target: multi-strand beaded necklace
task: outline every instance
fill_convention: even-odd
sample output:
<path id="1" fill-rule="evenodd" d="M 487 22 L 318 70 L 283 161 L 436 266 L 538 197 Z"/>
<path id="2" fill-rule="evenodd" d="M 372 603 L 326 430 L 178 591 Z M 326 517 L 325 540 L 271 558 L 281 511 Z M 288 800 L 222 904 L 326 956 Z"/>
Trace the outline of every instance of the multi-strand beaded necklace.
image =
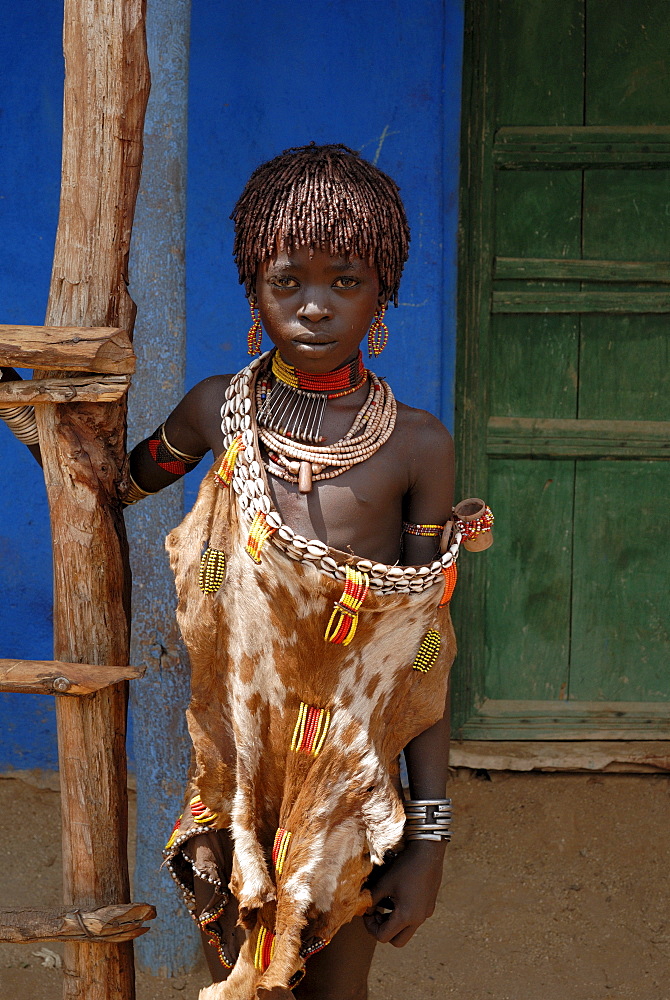
<path id="1" fill-rule="evenodd" d="M 259 529 L 264 538 L 295 561 L 312 563 L 329 577 L 347 583 L 347 569 L 368 575 L 370 589 L 382 594 L 420 592 L 439 584 L 444 588 L 445 578 L 454 571 L 462 535 L 457 523 L 446 551 L 429 564 L 418 566 L 401 566 L 378 563 L 333 549 L 319 539 L 309 539 L 297 533 L 283 521 L 277 510 L 273 508 L 266 480 L 264 476 L 254 428 L 253 402 L 261 372 L 268 370 L 272 358 L 266 355 L 252 361 L 245 369 L 234 376 L 225 394 L 225 402 L 221 409 L 223 442 L 225 451 L 218 474 L 222 485 L 231 488 L 235 494 L 243 522 L 249 527 L 249 539 L 255 543 L 246 549 L 255 562 L 259 562 Z"/>
<path id="2" fill-rule="evenodd" d="M 339 398 L 354 393 L 365 384 L 368 374 L 363 364 L 362 353 L 358 352 L 357 358 L 341 368 L 323 375 L 316 375 L 300 371 L 287 364 L 276 351 L 272 354 L 271 369 L 275 382 L 270 381 L 269 373 L 264 373 L 259 380 L 259 392 L 262 405 L 258 409 L 258 425 L 290 438 L 316 444 L 324 440 L 320 435 L 323 418 L 328 400 Z"/>
<path id="3" fill-rule="evenodd" d="M 298 485 L 301 493 L 311 492 L 313 481 L 334 478 L 373 455 L 388 439 L 395 425 L 397 406 L 389 386 L 364 368 L 361 354 L 347 366 L 321 376 L 304 373 L 286 364 L 275 351 L 270 366 L 274 382 L 267 368 L 259 375 L 256 386 L 257 421 L 260 438 L 266 449 L 272 465 L 271 474 Z M 342 397 L 360 389 L 368 380 L 369 386 L 368 394 L 351 427 L 343 438 L 328 445 L 321 445 L 320 429 L 328 400 Z"/>

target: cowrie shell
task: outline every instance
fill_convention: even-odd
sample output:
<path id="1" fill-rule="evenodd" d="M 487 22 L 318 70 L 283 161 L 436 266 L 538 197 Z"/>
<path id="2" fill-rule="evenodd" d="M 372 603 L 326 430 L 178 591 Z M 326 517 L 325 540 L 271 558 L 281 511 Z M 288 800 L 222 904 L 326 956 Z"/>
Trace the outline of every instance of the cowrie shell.
<path id="1" fill-rule="evenodd" d="M 307 548 L 306 550 L 309 554 L 320 558 L 326 556 L 328 552 L 328 546 L 319 540 L 312 540 L 307 544 Z"/>

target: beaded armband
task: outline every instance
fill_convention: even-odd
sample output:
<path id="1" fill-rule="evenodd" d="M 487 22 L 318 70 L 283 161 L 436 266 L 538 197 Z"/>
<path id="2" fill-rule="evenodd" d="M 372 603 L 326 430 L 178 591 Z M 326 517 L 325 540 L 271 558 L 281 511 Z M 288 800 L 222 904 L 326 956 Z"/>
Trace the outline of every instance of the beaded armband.
<path id="1" fill-rule="evenodd" d="M 441 537 L 445 525 L 429 524 L 419 524 L 403 521 L 402 526 L 403 533 L 424 537 L 429 537 L 436 538 Z"/>
<path id="2" fill-rule="evenodd" d="M 203 456 L 192 456 L 182 452 L 172 446 L 167 440 L 165 433 L 165 424 L 162 424 L 148 440 L 149 451 L 156 464 L 165 471 L 173 475 L 182 476 L 193 469 L 199 463 Z"/>

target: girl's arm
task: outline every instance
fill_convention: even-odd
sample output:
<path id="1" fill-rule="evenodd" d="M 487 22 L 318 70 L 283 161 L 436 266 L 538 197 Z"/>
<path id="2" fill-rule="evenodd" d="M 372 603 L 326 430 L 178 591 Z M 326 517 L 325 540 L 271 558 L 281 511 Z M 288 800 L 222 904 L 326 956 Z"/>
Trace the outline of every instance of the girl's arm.
<path id="1" fill-rule="evenodd" d="M 392 900 L 394 908 L 387 917 L 374 911 L 364 917 L 367 929 L 380 942 L 402 947 L 407 943 L 421 924 L 433 913 L 441 881 L 446 842 L 413 840 L 407 842 L 405 848 L 392 862 L 372 890 L 373 907 L 387 897 Z M 445 798 L 447 784 L 450 723 L 450 705 L 448 696 L 443 718 L 411 741 L 405 749 L 410 795 L 414 799 Z"/>
<path id="2" fill-rule="evenodd" d="M 220 411 L 231 376 L 214 376 L 199 383 L 191 389 L 159 428 L 148 438 L 138 444 L 132 449 L 129 460 L 130 482 L 129 490 L 124 498 L 126 503 L 133 503 L 143 495 L 156 493 L 175 482 L 194 467 L 210 450 L 217 456 L 222 448 L 221 420 Z"/>
<path id="3" fill-rule="evenodd" d="M 381 942 L 389 942 L 398 947 L 405 945 L 424 920 L 432 915 L 440 886 L 446 841 L 410 840 L 376 883 L 372 892 L 374 906 L 387 897 L 391 899 L 394 907 L 390 914 L 384 915 L 374 911 L 365 917 L 367 930 Z M 443 525 L 450 518 L 453 505 L 454 473 L 454 454 L 451 436 L 441 423 L 426 413 L 415 410 L 417 426 L 412 428 L 410 467 L 413 471 L 403 513 L 404 520 L 419 525 Z M 405 749 L 411 799 L 443 799 L 446 794 L 450 725 L 450 704 L 447 696 L 442 719 L 410 742 Z M 405 533 L 403 537 L 403 564 L 416 565 L 432 561 L 439 552 L 440 536 L 426 537 Z"/>

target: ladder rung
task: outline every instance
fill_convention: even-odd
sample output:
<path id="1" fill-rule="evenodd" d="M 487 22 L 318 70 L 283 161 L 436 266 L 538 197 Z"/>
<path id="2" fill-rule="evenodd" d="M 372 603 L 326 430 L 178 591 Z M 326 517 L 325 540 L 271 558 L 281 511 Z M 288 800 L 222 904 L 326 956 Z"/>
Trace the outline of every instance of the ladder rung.
<path id="1" fill-rule="evenodd" d="M 96 940 L 103 943 L 110 943 L 130 940 L 147 932 L 150 928 L 143 926 L 143 922 L 156 918 L 156 909 L 148 904 L 130 903 L 113 905 L 82 911 L 72 907 L 44 910 L 21 908 L 0 908 L 0 943 L 23 943 L 60 940 L 73 941 Z"/>
<path id="2" fill-rule="evenodd" d="M 0 659 L 0 692 L 37 693 L 68 695 L 87 695 L 122 681 L 142 678 L 147 667 L 96 665 L 52 661 L 5 659 Z"/>
<path id="3" fill-rule="evenodd" d="M 135 357 L 128 333 L 124 329 L 113 327 L 89 327 L 91 328 L 0 325 L 0 365 L 30 368 L 117 374 L 131 374 L 135 369 Z"/>
<path id="4" fill-rule="evenodd" d="M 130 375 L 81 375 L 67 378 L 24 380 L 0 383 L 0 408 L 48 403 L 111 402 L 122 398 L 130 387 Z"/>

